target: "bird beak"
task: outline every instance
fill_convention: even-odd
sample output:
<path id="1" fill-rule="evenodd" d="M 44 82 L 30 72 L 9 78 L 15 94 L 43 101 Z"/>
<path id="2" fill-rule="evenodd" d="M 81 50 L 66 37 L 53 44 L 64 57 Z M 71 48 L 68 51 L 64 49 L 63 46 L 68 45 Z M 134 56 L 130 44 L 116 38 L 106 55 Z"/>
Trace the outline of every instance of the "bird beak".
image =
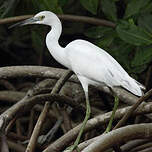
<path id="1" fill-rule="evenodd" d="M 39 21 L 39 19 L 35 17 L 33 17 L 28 19 L 27 19 L 17 23 L 10 26 L 9 29 L 12 28 L 16 27 L 17 26 L 23 26 L 29 24 L 33 24 L 37 21 Z"/>

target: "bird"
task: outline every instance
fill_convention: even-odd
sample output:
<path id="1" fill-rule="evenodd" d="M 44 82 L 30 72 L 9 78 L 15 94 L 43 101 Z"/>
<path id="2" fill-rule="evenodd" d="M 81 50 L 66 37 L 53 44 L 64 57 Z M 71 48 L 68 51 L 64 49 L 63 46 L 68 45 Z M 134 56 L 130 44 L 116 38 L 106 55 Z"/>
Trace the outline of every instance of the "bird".
<path id="1" fill-rule="evenodd" d="M 21 26 L 31 24 L 41 24 L 50 26 L 51 30 L 47 33 L 46 38 L 46 45 L 49 51 L 54 58 L 61 64 L 74 72 L 78 78 L 81 84 L 84 91 L 86 103 L 86 113 L 85 118 L 82 124 L 82 126 L 74 144 L 71 149 L 72 152 L 77 146 L 79 142 L 85 126 L 90 116 L 91 110 L 89 102 L 88 89 L 89 85 L 98 86 L 106 86 L 112 90 L 115 87 L 121 87 L 127 90 L 133 94 L 137 96 L 142 96 L 145 88 L 143 85 L 131 77 L 129 75 L 117 61 L 109 54 L 104 50 L 100 48 L 92 43 L 88 41 L 80 39 L 75 40 L 71 42 L 65 47 L 61 47 L 59 43 L 59 39 L 62 32 L 62 25 L 60 20 L 55 13 L 48 11 L 43 11 L 38 13 L 33 17 L 17 23 L 11 26 L 11 28 L 17 26 Z M 115 95 L 115 100 L 118 104 L 118 99 Z"/>

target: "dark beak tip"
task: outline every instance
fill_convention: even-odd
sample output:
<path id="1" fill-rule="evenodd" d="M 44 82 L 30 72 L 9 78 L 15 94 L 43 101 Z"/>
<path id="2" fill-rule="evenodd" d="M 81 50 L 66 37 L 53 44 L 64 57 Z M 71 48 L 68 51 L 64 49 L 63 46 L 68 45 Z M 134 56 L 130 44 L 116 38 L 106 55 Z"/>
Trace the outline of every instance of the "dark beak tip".
<path id="1" fill-rule="evenodd" d="M 15 27 L 16 26 L 11 25 L 7 28 L 10 29 L 11 29 Z"/>
<path id="2" fill-rule="evenodd" d="M 11 29 L 17 26 L 22 26 L 33 23 L 36 21 L 38 21 L 32 17 L 32 18 L 27 19 L 12 25 L 7 28 L 10 29 Z"/>
<path id="3" fill-rule="evenodd" d="M 22 25 L 18 23 L 11 25 L 7 28 L 9 29 L 16 28 L 14 27 L 20 26 Z"/>

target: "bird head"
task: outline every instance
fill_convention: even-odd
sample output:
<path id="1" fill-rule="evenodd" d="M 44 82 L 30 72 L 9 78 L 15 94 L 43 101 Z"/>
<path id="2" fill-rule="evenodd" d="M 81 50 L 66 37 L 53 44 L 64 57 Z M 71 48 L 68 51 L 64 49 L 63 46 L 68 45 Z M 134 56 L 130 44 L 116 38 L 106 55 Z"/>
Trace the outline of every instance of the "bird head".
<path id="1" fill-rule="evenodd" d="M 22 26 L 30 24 L 41 24 L 48 25 L 52 26 L 50 25 L 54 22 L 53 21 L 57 19 L 57 16 L 53 13 L 49 11 L 43 11 L 36 14 L 36 15 L 30 18 L 17 23 L 12 25 L 13 26 L 8 27 L 11 28 L 12 28 L 16 26 Z"/>

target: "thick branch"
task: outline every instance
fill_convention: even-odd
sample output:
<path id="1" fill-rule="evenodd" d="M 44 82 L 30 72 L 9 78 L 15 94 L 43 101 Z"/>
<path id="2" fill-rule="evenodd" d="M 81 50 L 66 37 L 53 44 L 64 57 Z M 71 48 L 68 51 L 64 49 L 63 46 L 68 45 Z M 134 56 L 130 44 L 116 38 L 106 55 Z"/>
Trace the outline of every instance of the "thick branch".
<path id="1" fill-rule="evenodd" d="M 62 20 L 72 21 L 77 22 L 87 23 L 96 25 L 100 26 L 98 25 L 102 26 L 106 26 L 114 28 L 116 26 L 114 22 L 113 24 L 113 22 L 102 19 L 98 19 L 93 17 L 80 16 L 68 15 L 58 15 L 58 17 Z"/>
<path id="2" fill-rule="evenodd" d="M 8 79 L 20 77 L 26 77 L 43 78 L 48 78 L 59 79 L 65 71 L 64 69 L 53 68 L 49 67 L 39 66 L 13 66 L 11 67 L 4 67 L 0 68 L 0 79 Z M 114 88 L 114 92 L 116 92 L 116 93 L 120 100 L 121 100 L 130 104 L 130 105 L 137 102 L 138 98 L 125 90 L 120 88 Z M 109 94 L 111 94 L 111 90 L 110 92 L 109 88 L 100 86 L 101 87 L 96 87 L 100 90 L 105 92 Z M 79 82 L 76 76 L 74 75 L 68 80 L 70 81 L 78 83 Z"/>
<path id="3" fill-rule="evenodd" d="M 40 66 L 13 66 L 9 67 L 4 67 L 0 68 L 0 79 L 7 79 L 21 77 L 27 77 L 31 78 L 29 77 L 38 78 L 52 78 L 59 79 L 62 75 L 62 74 L 65 70 L 60 69 L 56 68 Z"/>
<path id="4" fill-rule="evenodd" d="M 12 17 L 1 19 L 0 20 L 0 24 L 4 24 L 16 22 L 23 20 L 24 20 L 33 16 L 34 15 L 25 15 L 21 16 L 18 16 Z"/>
<path id="5" fill-rule="evenodd" d="M 82 16 L 68 15 L 58 15 L 58 17 L 62 20 L 78 22 L 86 23 L 103 26 L 106 26 L 114 28 L 116 26 L 115 23 L 102 19 L 98 19 L 93 17 Z M 6 18 L 4 19 L 0 19 L 0 24 L 4 24 L 20 21 L 31 17 L 34 15 L 26 15 L 22 16 L 19 16 Z"/>
<path id="6" fill-rule="evenodd" d="M 3 101 L 9 101 L 11 103 L 15 103 L 23 98 L 26 94 L 27 93 L 16 91 L 0 91 L 0 100 Z"/>
<path id="7" fill-rule="evenodd" d="M 150 142 L 151 143 L 152 143 L 152 139 L 138 139 L 136 140 L 132 140 L 128 142 L 122 146 L 121 147 L 122 152 L 131 152 L 129 151 L 134 150 L 134 148 L 138 147 L 139 146 L 143 145 Z"/>
<path id="8" fill-rule="evenodd" d="M 0 130 L 2 131 L 3 126 L 7 126 L 5 125 L 13 118 L 17 115 L 19 116 L 20 115 L 24 112 L 25 112 L 30 109 L 36 104 L 38 103 L 42 103 L 49 100 L 50 104 L 54 102 L 55 101 L 59 101 L 60 103 L 60 101 L 64 103 L 67 103 L 67 101 L 70 105 L 71 99 L 65 96 L 61 95 L 57 95 L 53 94 L 55 95 L 45 94 L 40 94 L 42 95 L 37 95 L 28 99 L 23 98 L 23 99 L 11 107 L 2 114 L 0 116 Z M 76 104 L 75 106 L 77 106 Z"/>
<path id="9" fill-rule="evenodd" d="M 49 152 L 49 151 L 53 152 L 57 152 L 62 150 L 76 138 L 78 134 L 82 124 L 80 124 L 74 128 L 66 133 L 66 134 L 61 137 L 53 143 L 48 146 L 43 152 Z M 84 132 L 84 133 L 89 131 L 97 127 L 109 122 L 110 117 L 112 112 L 108 112 L 108 113 L 103 114 L 89 120 L 88 121 L 85 127 Z M 133 117 L 135 115 L 143 114 L 143 112 L 150 113 L 152 109 L 152 104 L 146 104 L 148 105 L 143 105 L 137 109 L 138 110 L 133 113 Z M 130 107 L 126 107 L 128 108 L 123 108 L 116 111 L 115 115 L 115 119 L 119 119 L 127 112 Z M 91 142 L 92 143 L 87 143 L 89 144 L 93 143 Z"/>
<path id="10" fill-rule="evenodd" d="M 115 145 L 115 144 L 117 140 L 117 144 L 122 144 L 120 143 L 126 142 L 130 140 L 137 139 L 149 138 L 152 137 L 152 123 L 146 124 L 139 124 L 126 126 L 112 131 L 106 134 L 102 135 L 98 139 L 83 150 L 82 152 L 98 152 L 103 151 Z"/>

